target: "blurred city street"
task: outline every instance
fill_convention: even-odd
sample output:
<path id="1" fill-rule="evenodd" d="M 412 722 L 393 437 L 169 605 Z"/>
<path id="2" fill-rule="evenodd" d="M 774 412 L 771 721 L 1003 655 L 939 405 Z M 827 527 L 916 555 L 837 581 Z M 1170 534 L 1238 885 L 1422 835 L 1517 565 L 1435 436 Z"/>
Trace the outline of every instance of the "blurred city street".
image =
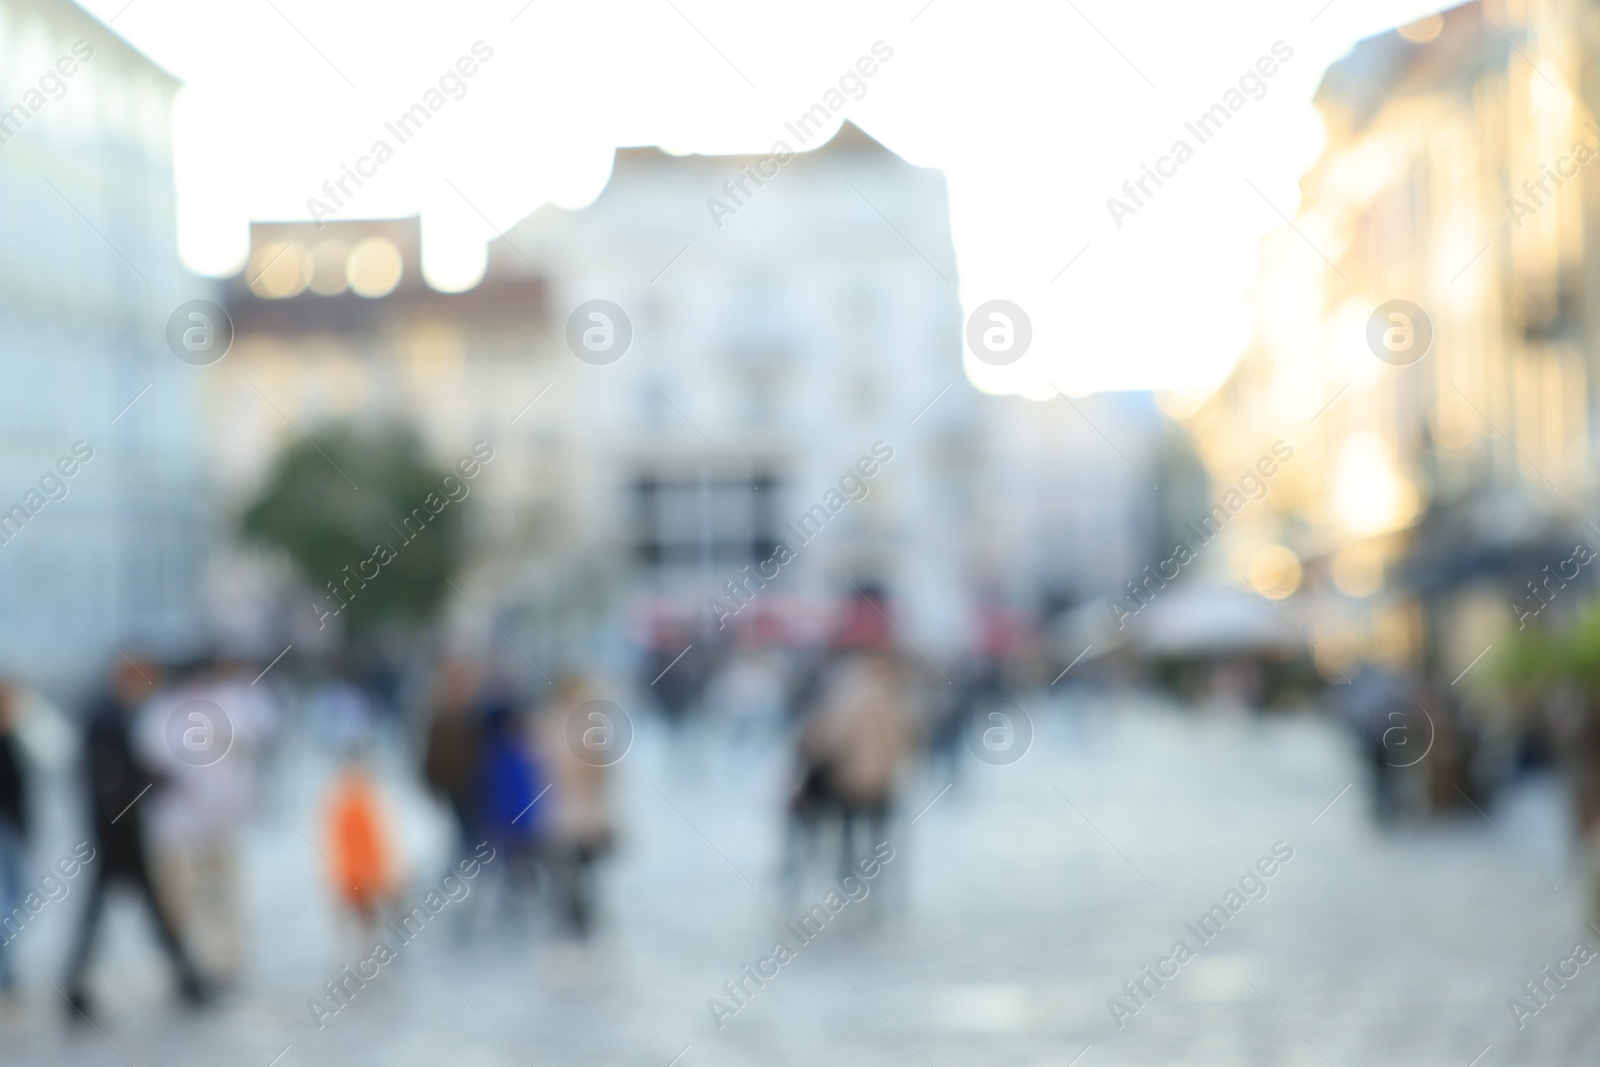
<path id="1" fill-rule="evenodd" d="M 716 0 L 398 5 L 371 0 L 0 0 L 0 404 L 0 1067 L 295 1067 L 327 1064 L 671 1067 L 1259 1065 L 1498 1067 L 1600 1063 L 1600 388 L 1600 111 L 1600 0 L 1303 0 L 752 5 Z"/>
<path id="2" fill-rule="evenodd" d="M 962 751 L 955 777 L 925 767 L 908 790 L 888 833 L 895 851 L 863 904 L 851 904 L 718 1031 L 705 1004 L 827 891 L 814 880 L 787 906 L 777 885 L 780 810 L 786 770 L 781 748 L 714 736 L 670 739 L 653 718 L 641 720 L 634 747 L 616 768 L 624 835 L 603 895 L 601 932 L 584 948 L 545 930 L 538 914 L 481 926 L 500 901 L 487 863 L 459 915 L 447 912 L 319 1032 L 305 1000 L 363 951 L 335 926 L 324 887 L 328 871 L 301 832 L 328 765 L 291 745 L 278 758 L 247 840 L 250 966 L 216 1011 L 188 1017 L 171 1004 L 140 916 L 121 912 L 98 984 L 101 1029 L 61 1027 L 65 1005 L 48 986 L 31 987 L 0 1025 L 9 1063 L 162 1064 L 639 1064 L 852 1064 L 1399 1064 L 1465 1066 L 1492 1044 L 1486 1063 L 1591 1063 L 1600 1045 L 1600 977 L 1585 969 L 1518 1033 L 1505 1001 L 1593 932 L 1584 928 L 1562 803 L 1550 779 L 1534 778 L 1508 789 L 1487 818 L 1470 812 L 1429 828 L 1373 829 L 1366 787 L 1345 737 L 1320 720 L 1168 706 L 1076 693 L 1028 702 L 1038 730 L 1028 756 L 1011 766 L 986 766 Z M 1182 937 L 1277 842 L 1294 850 L 1255 900 L 1118 1031 L 1106 1003 Z M 390 773 L 391 802 L 406 810 L 416 897 L 444 864 L 442 815 Z M 27 930 L 25 962 L 58 960 L 75 896 Z"/>

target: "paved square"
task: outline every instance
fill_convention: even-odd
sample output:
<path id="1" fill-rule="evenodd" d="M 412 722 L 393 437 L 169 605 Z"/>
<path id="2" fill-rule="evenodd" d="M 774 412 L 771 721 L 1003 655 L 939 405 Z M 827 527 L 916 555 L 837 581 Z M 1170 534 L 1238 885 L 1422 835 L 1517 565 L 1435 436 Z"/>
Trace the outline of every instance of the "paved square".
<path id="1" fill-rule="evenodd" d="M 551 937 L 539 916 L 507 905 L 492 863 L 471 891 L 319 1031 L 306 1000 L 368 950 L 331 910 L 323 863 L 307 843 L 326 766 L 302 745 L 264 779 L 280 809 L 259 812 L 246 843 L 251 956 L 245 977 L 214 1012 L 185 1016 L 137 915 L 119 912 L 96 978 L 104 1015 L 99 1029 L 67 1028 L 54 990 L 77 897 L 55 906 L 20 938 L 29 989 L 0 1022 L 7 1064 L 241 1065 L 382 1064 L 616 1064 L 697 1067 L 840 1064 L 1247 1065 L 1396 1063 L 1410 1067 L 1593 1063 L 1600 1052 L 1600 967 L 1586 966 L 1518 1031 L 1505 1002 L 1580 941 L 1600 949 L 1580 910 L 1581 871 L 1570 850 L 1561 791 L 1548 780 L 1520 786 L 1478 813 L 1380 834 L 1367 819 L 1365 791 L 1350 749 L 1333 725 L 1304 717 L 1264 720 L 1076 696 L 1068 706 L 1037 705 L 1034 749 L 1009 768 L 962 760 L 955 783 L 927 769 L 909 783 L 888 838 L 895 853 L 864 899 L 845 908 L 760 987 L 745 979 L 746 1003 L 719 1030 L 706 1003 L 783 940 L 801 945 L 786 925 L 823 899 L 830 882 L 820 871 L 793 901 L 777 885 L 784 764 L 778 751 L 670 741 L 648 721 L 616 773 L 623 832 L 605 879 L 603 929 L 588 948 Z M 446 862 L 443 819 L 397 770 L 389 778 L 420 893 Z M 1240 907 L 1202 931 L 1201 920 L 1233 890 Z M 1180 964 L 1170 957 L 1178 940 L 1196 952 Z M 1107 1000 L 1125 1003 L 1119 1030 Z"/>

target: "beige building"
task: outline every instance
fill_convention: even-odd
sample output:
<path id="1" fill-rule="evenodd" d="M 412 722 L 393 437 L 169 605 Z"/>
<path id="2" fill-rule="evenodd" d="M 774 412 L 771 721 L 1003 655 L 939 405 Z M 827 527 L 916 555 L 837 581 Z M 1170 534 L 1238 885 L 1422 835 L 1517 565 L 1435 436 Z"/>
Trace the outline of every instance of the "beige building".
<path id="1" fill-rule="evenodd" d="M 1584 299 L 1598 259 L 1588 250 L 1593 179 L 1579 164 L 1600 151 L 1600 135 L 1577 88 L 1592 74 L 1593 21 L 1575 0 L 1501 1 L 1460 7 L 1367 40 L 1329 70 L 1315 100 L 1328 130 L 1324 155 L 1303 179 L 1294 223 L 1263 242 L 1253 343 L 1224 387 L 1188 418 L 1215 479 L 1232 482 L 1277 438 L 1295 449 L 1265 498 L 1227 531 L 1231 574 L 1289 603 L 1315 644 L 1322 673 L 1337 681 L 1363 657 L 1407 661 L 1450 679 L 1518 620 L 1512 604 L 1526 581 L 1570 554 L 1574 537 L 1595 537 L 1585 496 L 1593 483 L 1591 358 L 1596 322 Z"/>
<path id="2" fill-rule="evenodd" d="M 257 492 L 279 450 L 334 423 L 371 427 L 398 422 L 416 430 L 437 462 L 452 463 L 480 439 L 496 447 L 491 476 L 474 483 L 482 504 L 471 550 L 484 567 L 503 555 L 534 557 L 551 546 L 553 509 L 563 487 L 556 458 L 532 416 L 510 421 L 521 405 L 540 394 L 558 366 L 546 335 L 545 288 L 537 279 L 488 278 L 467 293 L 438 293 L 421 280 L 420 227 L 414 219 L 253 224 L 247 269 L 228 284 L 227 308 L 237 334 L 231 352 L 208 370 L 206 385 L 215 480 L 223 513 L 237 516 Z M 213 577 L 214 615 L 234 640 L 264 650 L 277 640 L 294 640 L 311 649 L 331 635 L 318 627 L 310 593 L 266 553 L 237 544 L 227 549 Z"/>

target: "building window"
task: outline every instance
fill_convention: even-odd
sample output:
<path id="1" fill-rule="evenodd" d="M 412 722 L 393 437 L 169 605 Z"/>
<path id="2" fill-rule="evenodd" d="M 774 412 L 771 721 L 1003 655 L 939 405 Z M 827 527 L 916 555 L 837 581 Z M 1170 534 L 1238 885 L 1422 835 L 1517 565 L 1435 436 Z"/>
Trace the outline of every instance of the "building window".
<path id="1" fill-rule="evenodd" d="M 777 480 L 768 476 L 754 476 L 749 483 L 739 478 L 685 477 L 681 478 L 646 475 L 632 483 L 632 503 L 635 558 L 648 569 L 691 568 L 711 564 L 737 567 L 770 557 L 776 549 L 777 507 Z"/>

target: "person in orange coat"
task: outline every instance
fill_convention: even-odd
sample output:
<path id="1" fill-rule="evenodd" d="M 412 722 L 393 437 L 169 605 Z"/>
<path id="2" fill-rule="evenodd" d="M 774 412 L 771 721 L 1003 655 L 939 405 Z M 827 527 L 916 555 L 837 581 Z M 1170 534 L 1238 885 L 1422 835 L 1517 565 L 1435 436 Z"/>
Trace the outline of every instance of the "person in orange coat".
<path id="1" fill-rule="evenodd" d="M 382 909 L 391 902 L 395 894 L 396 863 L 387 821 L 376 784 L 357 755 L 352 755 L 335 780 L 327 805 L 327 830 L 330 862 L 334 865 L 334 887 L 341 900 L 359 917 L 367 933 L 376 927 Z"/>

